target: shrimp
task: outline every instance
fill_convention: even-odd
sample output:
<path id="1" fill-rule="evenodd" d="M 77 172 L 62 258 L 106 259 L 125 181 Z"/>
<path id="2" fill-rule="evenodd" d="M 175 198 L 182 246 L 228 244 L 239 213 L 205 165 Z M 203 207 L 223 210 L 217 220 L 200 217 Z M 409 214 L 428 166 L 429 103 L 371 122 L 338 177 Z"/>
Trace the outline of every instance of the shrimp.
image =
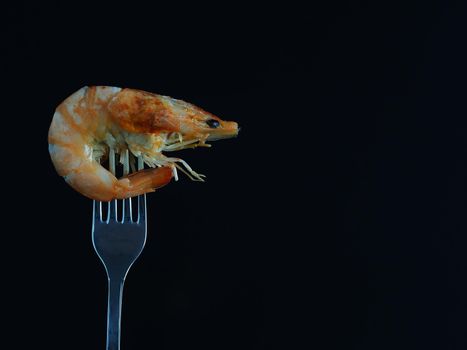
<path id="1" fill-rule="evenodd" d="M 237 136 L 239 128 L 236 122 L 226 121 L 189 103 L 166 96 L 133 89 L 102 86 L 82 87 L 66 99 L 56 109 L 48 133 L 49 152 L 56 171 L 75 190 L 92 199 L 104 201 L 115 199 L 122 199 L 154 191 L 170 182 L 172 178 L 178 179 L 177 168 L 193 180 L 203 181 L 204 175 L 196 173 L 183 159 L 166 156 L 162 153 L 201 146 L 209 147 L 208 141 Z M 120 154 L 120 163 L 135 170 L 134 164 L 137 159 L 150 167 L 118 178 L 100 163 L 108 158 L 110 165 L 114 160 L 114 154 Z"/>

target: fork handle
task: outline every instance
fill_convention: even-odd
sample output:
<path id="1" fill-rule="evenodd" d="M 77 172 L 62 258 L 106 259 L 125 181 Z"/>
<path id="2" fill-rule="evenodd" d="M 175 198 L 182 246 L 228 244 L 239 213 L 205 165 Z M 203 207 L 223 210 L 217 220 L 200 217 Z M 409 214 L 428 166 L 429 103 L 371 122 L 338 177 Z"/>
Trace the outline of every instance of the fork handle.
<path id="1" fill-rule="evenodd" d="M 120 350 L 120 338 L 121 318 L 122 296 L 124 283 L 124 279 L 116 278 L 108 278 L 108 303 L 107 326 L 107 343 L 106 350 Z"/>

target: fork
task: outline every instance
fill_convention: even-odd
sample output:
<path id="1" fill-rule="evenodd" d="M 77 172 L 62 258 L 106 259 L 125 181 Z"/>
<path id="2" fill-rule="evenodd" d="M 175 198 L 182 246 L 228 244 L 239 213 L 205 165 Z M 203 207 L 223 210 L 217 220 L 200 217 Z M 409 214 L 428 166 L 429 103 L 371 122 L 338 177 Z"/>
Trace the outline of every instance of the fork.
<path id="1" fill-rule="evenodd" d="M 120 339 L 122 296 L 125 278 L 130 268 L 142 252 L 147 238 L 146 207 L 146 195 L 137 196 L 138 208 L 137 220 L 133 220 L 131 198 L 120 201 L 123 211 L 122 219 L 118 221 L 117 208 L 117 200 L 112 200 L 108 205 L 106 218 L 104 221 L 102 202 L 93 201 L 92 241 L 95 250 L 105 268 L 108 279 L 107 339 L 106 344 L 106 350 L 120 350 Z M 115 174 L 114 154 L 111 152 L 110 170 Z M 143 168 L 142 160 L 138 158 L 138 170 Z M 128 172 L 127 161 L 124 165 L 124 174 Z"/>

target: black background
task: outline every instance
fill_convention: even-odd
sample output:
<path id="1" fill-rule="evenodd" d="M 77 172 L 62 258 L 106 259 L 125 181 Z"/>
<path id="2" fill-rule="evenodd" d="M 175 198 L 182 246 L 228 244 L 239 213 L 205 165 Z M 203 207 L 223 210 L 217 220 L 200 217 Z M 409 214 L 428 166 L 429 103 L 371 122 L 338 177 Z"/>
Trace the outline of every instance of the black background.
<path id="1" fill-rule="evenodd" d="M 211 149 L 185 150 L 179 154 L 209 179 L 206 183 L 196 183 L 184 178 L 148 196 L 149 232 L 147 247 L 128 275 L 124 295 L 121 349 L 343 349 L 467 349 L 466 173 L 465 46 L 465 5 L 460 2 L 389 2 L 341 1 L 301 8 L 286 3 L 255 8 L 232 3 L 190 8 L 183 5 L 164 6 L 155 2 L 45 4 L 19 2 L 2 10 L 2 118 L 4 146 L 3 183 L 6 221 L 15 224 L 3 230 L 2 318 L 4 335 L 15 338 L 15 348 L 82 349 L 105 349 L 106 280 L 104 270 L 93 251 L 90 238 L 91 202 L 69 188 L 53 169 L 47 150 L 47 132 L 54 109 L 63 99 L 84 85 L 105 85 L 137 88 L 187 100 L 228 120 L 236 120 L 243 128 L 238 138 L 216 142 Z"/>

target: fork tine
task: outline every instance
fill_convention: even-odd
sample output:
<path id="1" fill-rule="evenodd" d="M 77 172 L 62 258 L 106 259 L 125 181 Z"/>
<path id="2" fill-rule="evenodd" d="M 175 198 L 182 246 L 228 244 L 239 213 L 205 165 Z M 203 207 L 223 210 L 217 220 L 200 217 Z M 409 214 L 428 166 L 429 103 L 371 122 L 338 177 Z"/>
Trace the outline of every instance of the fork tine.
<path id="1" fill-rule="evenodd" d="M 138 196 L 138 212 L 137 223 L 140 223 L 146 220 L 146 194 L 144 194 Z M 138 170 L 140 170 L 144 169 L 144 164 L 143 157 L 139 155 L 138 160 Z"/>
<path id="2" fill-rule="evenodd" d="M 132 222 L 132 203 L 131 198 L 128 198 L 123 200 L 123 217 L 122 222 Z"/>
<path id="3" fill-rule="evenodd" d="M 138 216 L 137 223 L 140 223 L 146 220 L 146 195 L 144 194 L 138 196 Z"/>
<path id="4" fill-rule="evenodd" d="M 123 214 L 122 223 L 127 222 L 132 222 L 132 215 L 131 198 L 127 198 L 122 201 L 123 210 Z M 122 154 L 123 164 L 123 175 L 125 176 L 129 174 L 129 149 L 125 149 Z"/>
<path id="5" fill-rule="evenodd" d="M 93 222 L 97 222 L 102 221 L 102 202 L 93 200 Z"/>
<path id="6" fill-rule="evenodd" d="M 107 222 L 114 221 L 116 221 L 117 217 L 117 200 L 111 200 L 108 204 L 108 209 Z"/>

